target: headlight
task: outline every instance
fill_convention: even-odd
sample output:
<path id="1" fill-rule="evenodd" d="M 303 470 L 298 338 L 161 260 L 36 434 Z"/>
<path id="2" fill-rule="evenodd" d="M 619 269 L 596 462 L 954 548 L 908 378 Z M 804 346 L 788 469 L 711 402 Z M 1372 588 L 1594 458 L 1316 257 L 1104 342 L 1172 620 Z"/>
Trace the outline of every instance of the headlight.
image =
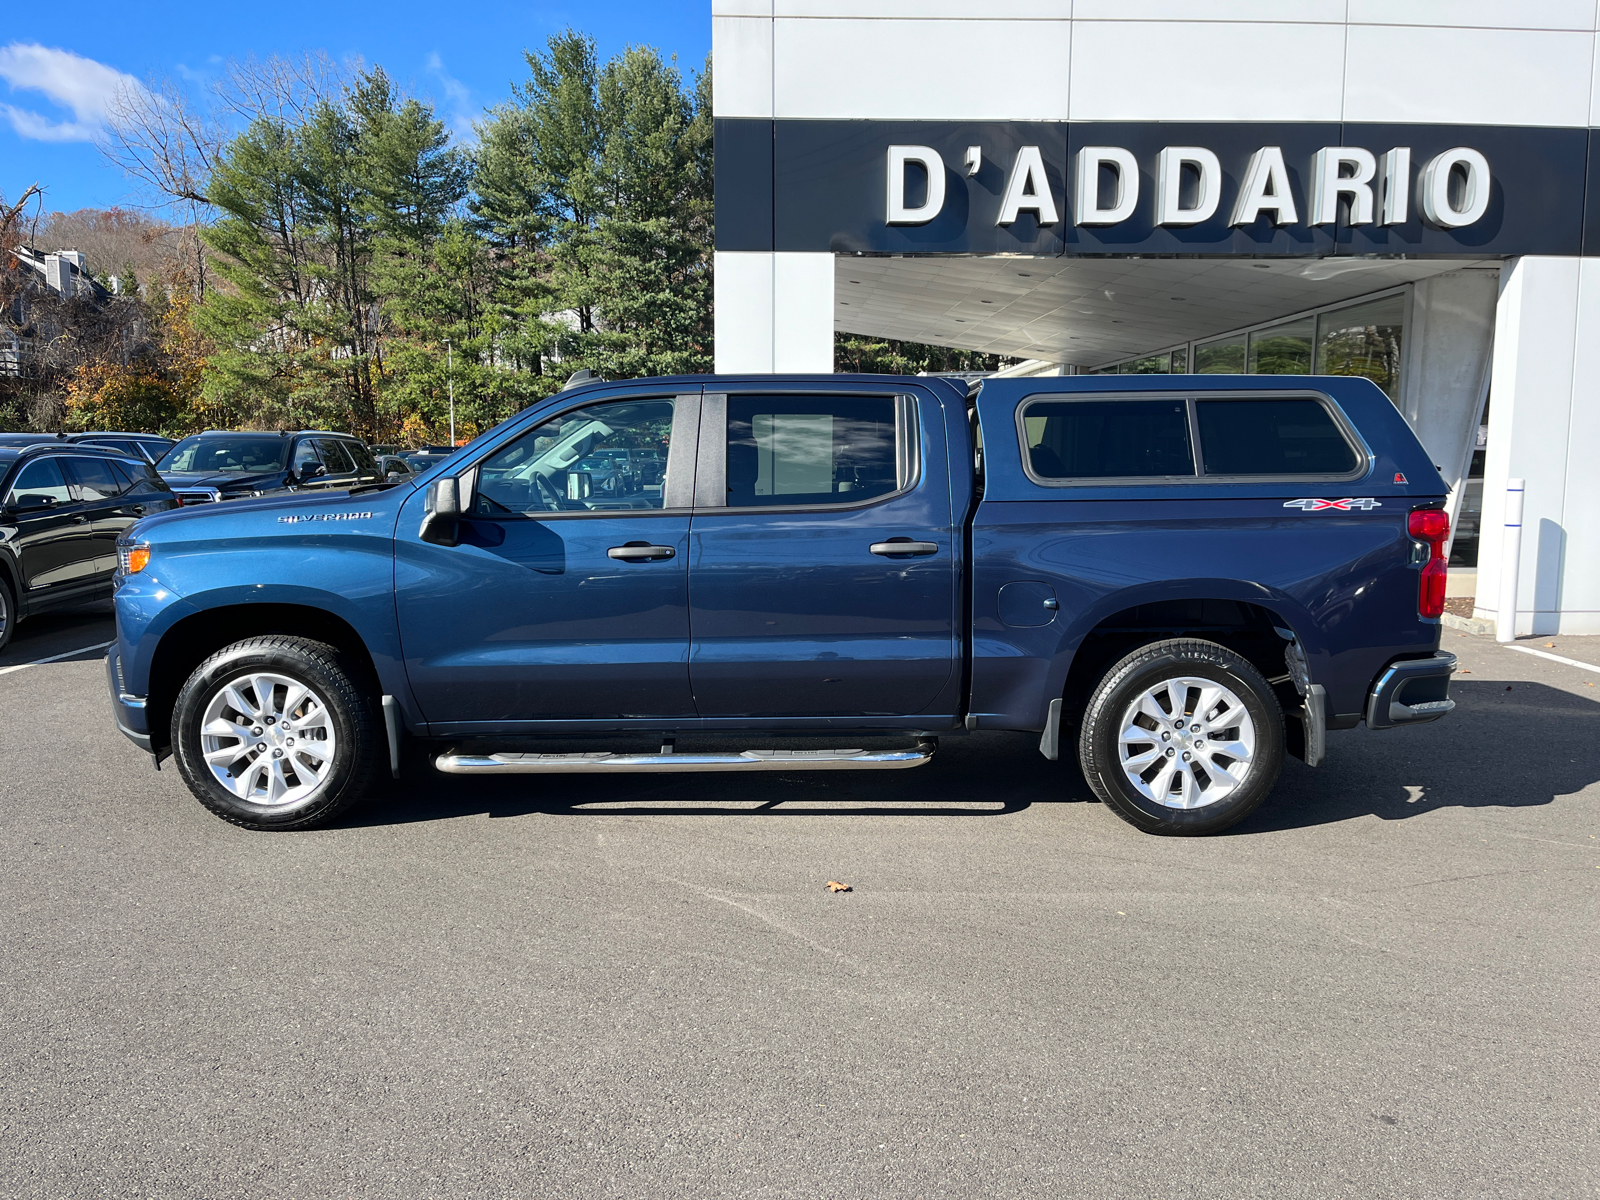
<path id="1" fill-rule="evenodd" d="M 140 572 L 145 569 L 149 562 L 151 553 L 150 548 L 147 544 L 133 544 L 129 545 L 119 545 L 118 550 L 120 568 L 124 574 L 132 574 Z"/>

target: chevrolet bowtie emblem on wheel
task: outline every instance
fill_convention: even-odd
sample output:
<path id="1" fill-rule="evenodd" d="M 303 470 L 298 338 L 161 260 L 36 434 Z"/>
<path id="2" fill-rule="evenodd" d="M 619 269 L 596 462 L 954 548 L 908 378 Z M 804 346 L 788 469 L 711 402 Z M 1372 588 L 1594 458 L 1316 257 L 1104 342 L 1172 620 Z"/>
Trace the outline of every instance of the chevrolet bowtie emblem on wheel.
<path id="1" fill-rule="evenodd" d="M 1348 498 L 1336 500 L 1310 498 L 1285 501 L 1284 508 L 1298 508 L 1306 512 L 1314 512 L 1327 510 L 1348 511 L 1357 509 L 1367 511 L 1381 506 L 1380 501 L 1372 498 Z"/>

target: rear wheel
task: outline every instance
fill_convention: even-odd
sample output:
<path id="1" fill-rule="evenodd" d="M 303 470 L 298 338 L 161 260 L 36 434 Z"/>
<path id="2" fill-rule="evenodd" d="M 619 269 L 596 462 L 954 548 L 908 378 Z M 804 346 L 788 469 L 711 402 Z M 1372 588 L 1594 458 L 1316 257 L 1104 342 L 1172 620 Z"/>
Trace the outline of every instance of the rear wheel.
<path id="1" fill-rule="evenodd" d="M 363 793 L 372 772 L 381 735 L 372 703 L 333 646 L 282 634 L 244 640 L 211 656 L 188 678 L 175 703 L 171 731 L 175 760 L 190 791 L 213 813 L 242 827 L 264 830 L 306 829 L 332 819 Z"/>
<path id="2" fill-rule="evenodd" d="M 1281 708 L 1261 673 L 1241 656 L 1214 642 L 1175 638 L 1142 647 L 1112 666 L 1090 697 L 1080 735 L 1079 753 L 1085 779 L 1098 797 L 1129 822 L 1152 834 L 1195 835 L 1217 832 L 1244 818 L 1266 798 L 1281 771 L 1284 743 Z"/>

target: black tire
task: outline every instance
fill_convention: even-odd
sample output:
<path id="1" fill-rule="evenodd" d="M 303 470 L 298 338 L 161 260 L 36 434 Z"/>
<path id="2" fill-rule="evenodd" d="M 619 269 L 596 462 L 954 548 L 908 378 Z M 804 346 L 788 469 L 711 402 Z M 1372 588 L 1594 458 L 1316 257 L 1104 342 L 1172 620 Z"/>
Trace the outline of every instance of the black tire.
<path id="1" fill-rule="evenodd" d="M 1284 756 L 1283 715 L 1272 689 L 1260 672 L 1243 657 L 1216 643 L 1194 639 L 1171 639 L 1143 646 L 1114 665 L 1101 680 L 1088 702 L 1079 738 L 1079 757 L 1085 779 L 1094 794 L 1131 824 L 1149 833 L 1191 837 L 1218 832 L 1240 821 L 1259 806 L 1277 782 Z M 1242 762 L 1221 754 L 1215 737 L 1209 748 L 1188 729 L 1168 729 L 1164 722 L 1144 717 L 1138 727 L 1151 729 L 1155 757 L 1146 770 L 1152 777 L 1143 779 L 1146 790 L 1159 790 L 1172 774 L 1172 783 L 1195 789 L 1196 807 L 1172 807 L 1178 796 L 1167 790 L 1168 803 L 1143 793 L 1124 768 L 1120 754 L 1124 718 L 1137 715 L 1132 706 L 1167 680 L 1202 679 L 1222 685 L 1239 700 L 1253 727 L 1254 745 L 1236 786 L 1222 782 L 1228 776 L 1207 774 L 1207 764 L 1222 773 Z M 1214 802 L 1204 800 L 1208 788 L 1232 788 Z M 1195 704 L 1202 693 L 1192 687 L 1180 690 Z M 1191 766 L 1176 771 L 1180 754 L 1185 759 L 1193 753 Z M 1232 711 L 1213 708 L 1219 721 Z M 1135 759 L 1149 751 L 1131 750 Z M 1188 783 L 1176 777 L 1188 770 Z"/>
<path id="2" fill-rule="evenodd" d="M 200 803 L 217 816 L 245 828 L 255 830 L 305 830 L 331 821 L 364 793 L 371 779 L 384 741 L 383 724 L 367 691 L 336 648 L 303 637 L 275 634 L 245 639 L 210 656 L 189 676 L 174 704 L 170 736 L 174 757 L 184 781 Z M 272 805 L 240 796 L 218 781 L 203 755 L 202 726 L 207 709 L 229 683 L 251 672 L 269 673 L 309 687 L 326 708 L 327 726 L 335 738 L 325 774 L 317 783 L 307 774 L 308 794 L 302 799 Z M 241 782 L 249 765 L 234 767 Z M 247 760 L 270 767 L 265 757 Z M 294 750 L 279 753 L 289 755 L 292 773 Z"/>
<path id="3" fill-rule="evenodd" d="M 19 616 L 16 599 L 9 582 L 4 574 L 0 574 L 0 651 L 4 650 L 10 641 Z"/>

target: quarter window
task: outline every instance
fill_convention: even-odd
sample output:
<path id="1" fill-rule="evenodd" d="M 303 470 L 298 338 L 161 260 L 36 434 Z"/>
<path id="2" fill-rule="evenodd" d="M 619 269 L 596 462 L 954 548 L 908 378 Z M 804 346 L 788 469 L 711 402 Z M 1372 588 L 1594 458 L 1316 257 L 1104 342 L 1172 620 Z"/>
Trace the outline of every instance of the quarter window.
<path id="1" fill-rule="evenodd" d="M 911 434 L 900 430 L 897 416 L 900 406 L 895 397 L 823 396 L 729 396 L 727 403 L 726 448 L 727 506 L 734 507 L 852 504 L 893 493 L 909 483 L 909 457 L 900 446 Z"/>
<path id="2" fill-rule="evenodd" d="M 1261 398 L 1196 399 L 1198 427 L 1206 473 L 1214 475 L 1255 475 L 1266 476 L 1345 475 L 1355 470 L 1359 459 L 1324 405 L 1312 398 Z"/>
<path id="3" fill-rule="evenodd" d="M 1101 400 L 1036 402 L 1025 408 L 1023 422 L 1028 459 L 1033 475 L 1046 479 L 1140 478 L 1194 475 L 1186 400 Z"/>

